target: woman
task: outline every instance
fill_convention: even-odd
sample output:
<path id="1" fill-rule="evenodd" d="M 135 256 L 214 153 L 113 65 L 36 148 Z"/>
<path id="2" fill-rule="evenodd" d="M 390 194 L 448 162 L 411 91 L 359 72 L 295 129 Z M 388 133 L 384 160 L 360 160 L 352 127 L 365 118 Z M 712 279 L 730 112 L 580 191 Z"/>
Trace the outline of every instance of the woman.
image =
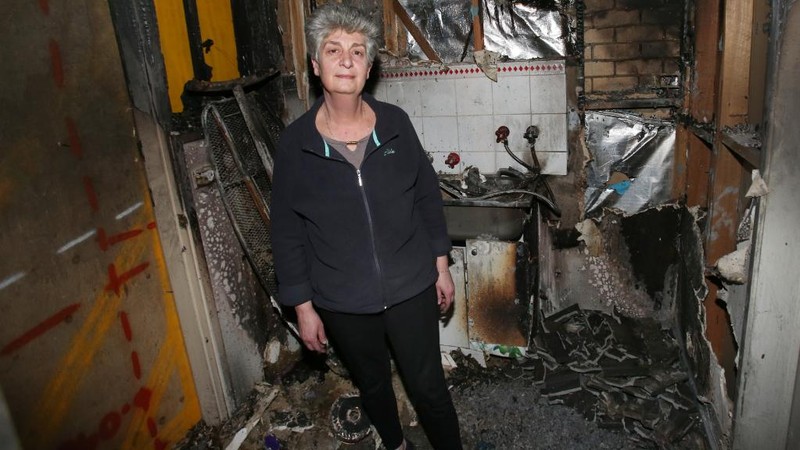
<path id="1" fill-rule="evenodd" d="M 344 5 L 329 4 L 316 10 L 307 23 L 306 35 L 314 73 L 320 78 L 324 93 L 311 109 L 283 131 L 274 172 L 271 212 L 273 249 L 281 302 L 296 309 L 301 338 L 309 350 L 324 353 L 329 338 L 358 386 L 364 409 L 388 449 L 407 449 L 413 446 L 404 439 L 391 382 L 390 349 L 429 440 L 436 449 L 461 449 L 457 417 L 444 378 L 439 352 L 438 317 L 452 306 L 454 286 L 448 267 L 447 254 L 450 248 L 436 176 L 423 150 L 408 116 L 400 108 L 378 101 L 362 91 L 377 52 L 378 27 L 361 11 Z"/>

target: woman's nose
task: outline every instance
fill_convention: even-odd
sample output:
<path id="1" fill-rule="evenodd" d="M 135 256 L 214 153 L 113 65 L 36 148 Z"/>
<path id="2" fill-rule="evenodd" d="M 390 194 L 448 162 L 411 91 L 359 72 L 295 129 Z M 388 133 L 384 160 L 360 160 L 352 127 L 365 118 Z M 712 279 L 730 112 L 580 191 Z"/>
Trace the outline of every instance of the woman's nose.
<path id="1" fill-rule="evenodd" d="M 340 65 L 346 68 L 350 68 L 352 65 L 352 60 L 351 56 L 347 53 L 345 52 L 340 60 Z"/>

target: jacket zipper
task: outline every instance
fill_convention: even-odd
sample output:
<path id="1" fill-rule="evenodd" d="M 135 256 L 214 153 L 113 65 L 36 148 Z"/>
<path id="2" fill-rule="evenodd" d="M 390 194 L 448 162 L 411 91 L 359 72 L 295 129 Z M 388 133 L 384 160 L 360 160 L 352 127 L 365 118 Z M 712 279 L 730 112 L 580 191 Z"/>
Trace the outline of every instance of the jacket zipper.
<path id="1" fill-rule="evenodd" d="M 374 233 L 374 226 L 371 211 L 364 187 L 360 168 L 356 168 L 357 181 L 364 205 L 366 211 L 370 235 L 370 239 L 373 247 L 373 259 L 381 287 L 381 293 L 382 301 L 385 311 L 388 307 L 386 301 L 381 264 L 378 257 L 378 251 Z"/>
<path id="2" fill-rule="evenodd" d="M 381 288 L 381 299 L 385 310 L 388 309 L 387 301 L 381 265 L 379 259 L 377 245 L 375 240 L 374 227 L 371 211 L 364 186 L 360 168 L 356 168 L 344 160 L 336 158 L 327 157 L 319 154 L 309 149 L 303 148 L 302 150 L 321 157 L 346 164 L 352 167 L 356 170 L 357 182 L 361 195 L 364 206 L 366 211 L 370 235 L 370 239 L 373 249 L 373 261 L 377 272 L 378 278 Z M 374 153 L 387 142 L 394 140 L 398 135 L 393 135 L 388 140 L 381 144 L 376 146 L 374 150 L 365 154 L 361 165 Z"/>

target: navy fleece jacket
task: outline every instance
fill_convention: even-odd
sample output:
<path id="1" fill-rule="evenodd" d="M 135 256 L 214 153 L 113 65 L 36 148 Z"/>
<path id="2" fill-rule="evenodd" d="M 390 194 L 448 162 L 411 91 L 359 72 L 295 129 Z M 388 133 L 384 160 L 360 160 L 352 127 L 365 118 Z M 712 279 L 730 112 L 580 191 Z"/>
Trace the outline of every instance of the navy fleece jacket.
<path id="1" fill-rule="evenodd" d="M 375 313 L 415 296 L 437 280 L 435 257 L 447 254 L 451 246 L 447 233 L 436 175 L 425 154 L 407 114 L 398 107 L 378 101 L 365 93 L 363 97 L 375 113 L 377 120 L 360 169 L 356 169 L 331 147 L 327 147 L 315 126 L 315 117 L 322 104 L 321 99 L 307 112 L 286 128 L 281 137 L 275 163 L 271 207 L 273 256 L 279 287 L 279 302 L 291 307 L 310 300 L 317 306 L 331 311 L 349 313 Z"/>

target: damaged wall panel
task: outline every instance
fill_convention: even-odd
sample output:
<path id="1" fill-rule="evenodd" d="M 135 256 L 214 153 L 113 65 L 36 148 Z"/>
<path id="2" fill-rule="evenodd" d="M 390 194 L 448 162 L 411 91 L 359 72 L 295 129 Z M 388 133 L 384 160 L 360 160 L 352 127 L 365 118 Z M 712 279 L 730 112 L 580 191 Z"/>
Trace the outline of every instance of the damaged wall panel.
<path id="1" fill-rule="evenodd" d="M 516 60 L 555 58 L 566 56 L 566 46 L 567 28 L 556 2 L 509 2 L 494 0 L 481 0 L 483 30 L 486 50 Z M 408 11 L 414 23 L 418 25 L 427 39 L 434 44 L 435 50 L 445 64 L 472 60 L 472 22 L 469 0 L 448 0 L 432 2 L 427 0 L 404 0 L 400 2 Z M 428 60 L 418 43 L 409 35 L 409 56 L 415 60 Z"/>
<path id="2" fill-rule="evenodd" d="M 219 324 L 222 340 L 218 350 L 230 381 L 226 386 L 232 398 L 231 406 L 243 404 L 255 383 L 263 378 L 262 355 L 269 337 L 275 333 L 265 309 L 269 299 L 254 276 L 224 208 L 220 195 L 213 184 L 209 186 L 202 183 L 199 176 L 192 186 L 193 202 L 196 213 L 214 301 L 213 311 Z M 206 146 L 199 142 L 185 145 L 185 154 L 188 173 L 199 174 L 209 170 L 211 165 Z"/>
<path id="3" fill-rule="evenodd" d="M 630 215 L 672 200 L 673 161 L 675 149 L 675 127 L 673 123 L 656 119 L 645 119 L 635 115 L 619 112 L 587 112 L 585 120 L 586 126 L 586 144 L 592 158 L 587 168 L 587 187 L 585 197 L 585 213 L 587 217 L 600 217 L 605 208 Z"/>
<path id="4" fill-rule="evenodd" d="M 693 387 L 698 398 L 708 437 L 719 448 L 728 448 L 731 436 L 732 405 L 728 397 L 724 372 L 717 359 L 706 336 L 707 318 L 703 301 L 709 292 L 704 275 L 704 255 L 701 234 L 696 222 L 698 218 L 687 210 L 682 210 L 680 226 L 680 253 L 682 261 L 677 285 L 676 320 L 674 324 L 675 335 L 681 340 L 685 358 L 692 375 Z"/>

